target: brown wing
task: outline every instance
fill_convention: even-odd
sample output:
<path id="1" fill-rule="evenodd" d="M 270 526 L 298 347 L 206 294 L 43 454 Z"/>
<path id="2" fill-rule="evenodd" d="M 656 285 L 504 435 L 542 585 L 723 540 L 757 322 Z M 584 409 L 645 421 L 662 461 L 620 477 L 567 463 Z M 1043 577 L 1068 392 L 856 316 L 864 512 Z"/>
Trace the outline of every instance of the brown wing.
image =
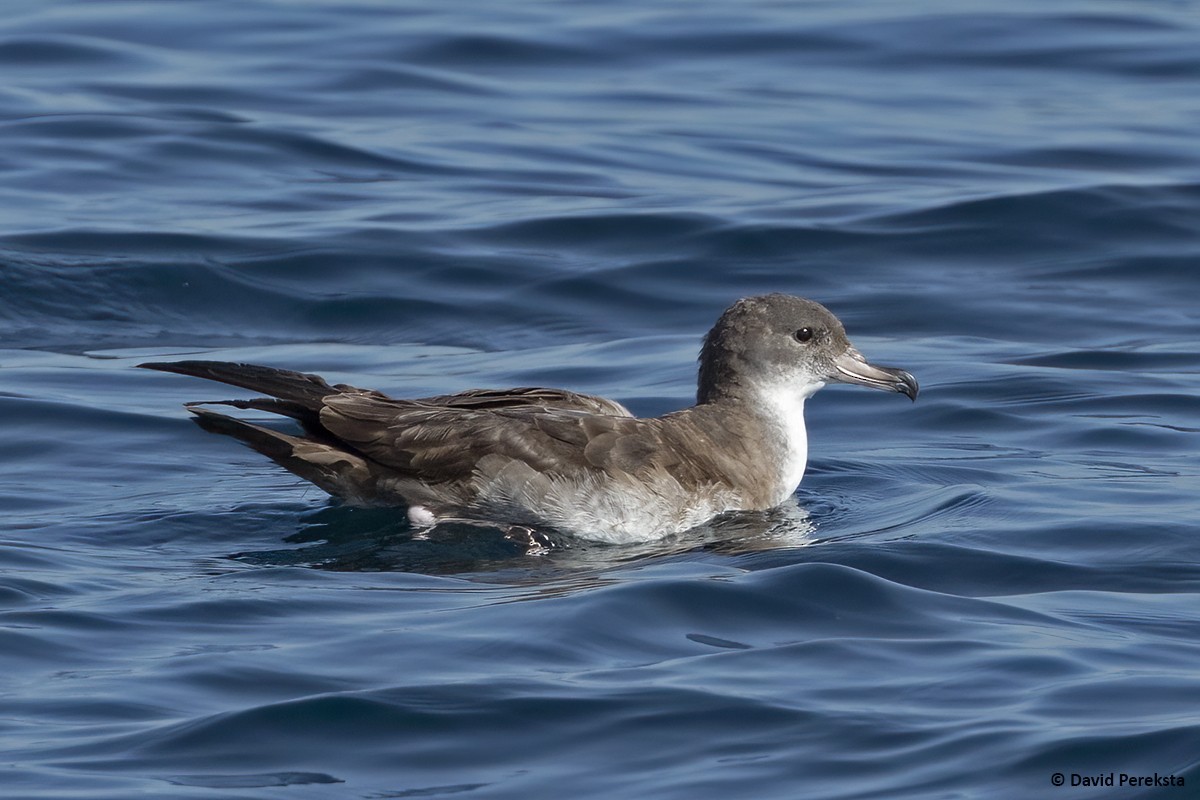
<path id="1" fill-rule="evenodd" d="M 529 407 L 534 408 L 550 408 L 579 411 L 595 414 L 630 417 L 631 413 L 620 403 L 601 397 L 577 393 L 565 390 L 529 387 L 497 390 L 485 389 L 474 389 L 455 394 L 422 398 L 418 402 L 430 405 L 467 409 L 496 409 Z"/>
<path id="2" fill-rule="evenodd" d="M 375 462 L 430 483 L 467 479 L 484 457 L 519 461 L 540 472 L 570 474 L 590 468 L 613 472 L 637 472 L 651 455 L 661 451 L 657 421 L 544 406 L 522 405 L 478 408 L 432 405 L 427 401 L 403 401 L 360 395 L 333 395 L 325 398 L 319 422 L 331 434 Z"/>
<path id="3" fill-rule="evenodd" d="M 657 464 L 672 461 L 671 447 L 663 447 L 660 421 L 636 419 L 619 403 L 563 390 L 536 388 L 477 390 L 413 400 L 393 399 L 382 393 L 341 384 L 331 385 L 318 376 L 256 365 L 202 361 L 141 364 L 146 368 L 206 378 L 269 394 L 269 398 L 217 401 L 221 405 L 272 412 L 297 419 L 305 430 L 305 437 L 292 436 L 189 405 L 205 429 L 234 436 L 331 493 L 363 502 L 386 501 L 399 497 L 407 501 L 432 504 L 470 502 L 476 478 L 490 480 L 514 472 L 529 476 L 566 476 L 586 469 L 634 473 L 646 468 L 652 456 Z"/>

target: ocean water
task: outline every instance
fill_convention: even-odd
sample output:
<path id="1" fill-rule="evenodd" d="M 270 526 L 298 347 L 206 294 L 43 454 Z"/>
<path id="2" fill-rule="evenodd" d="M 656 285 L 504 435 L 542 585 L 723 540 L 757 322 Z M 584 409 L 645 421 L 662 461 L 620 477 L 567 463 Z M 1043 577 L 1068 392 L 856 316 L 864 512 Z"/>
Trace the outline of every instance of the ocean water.
<path id="1" fill-rule="evenodd" d="M 757 798 L 1200 798 L 1200 5 L 1196 0 L 983 2 L 510 3 L 8 0 L 0 27 L 0 783 L 3 798 Z M 689 404 L 700 337 L 732 299 L 766 290 L 808 295 L 832 308 L 870 359 L 911 370 L 923 384 L 920 400 L 833 386 L 810 401 L 811 466 L 793 505 L 765 517 L 734 519 L 654 544 L 621 547 L 572 542 L 535 556 L 491 530 L 451 529 L 422 538 L 395 512 L 345 509 L 251 451 L 192 426 L 181 403 L 238 394 L 227 387 L 132 368 L 141 361 L 199 357 L 267 363 L 410 396 L 483 386 L 552 385 L 617 397 L 643 415 Z"/>

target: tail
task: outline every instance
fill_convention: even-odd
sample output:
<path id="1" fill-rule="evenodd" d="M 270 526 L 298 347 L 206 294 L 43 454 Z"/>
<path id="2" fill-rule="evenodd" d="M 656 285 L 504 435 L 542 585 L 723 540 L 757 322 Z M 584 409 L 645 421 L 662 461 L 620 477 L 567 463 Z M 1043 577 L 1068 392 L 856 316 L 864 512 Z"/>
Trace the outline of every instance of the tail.
<path id="1" fill-rule="evenodd" d="M 320 377 L 316 375 L 249 364 L 197 360 L 193 361 L 142 363 L 138 367 L 208 379 L 255 391 L 311 411 L 319 410 L 323 397 L 338 393 L 343 387 L 333 387 Z"/>
<path id="2" fill-rule="evenodd" d="M 196 416 L 196 423 L 210 433 L 221 433 L 248 445 L 293 474 L 352 504 L 359 505 L 395 504 L 396 500 L 423 504 L 433 496 L 419 481 L 408 479 L 371 461 L 326 430 L 320 421 L 320 411 L 324 406 L 324 398 L 346 392 L 382 397 L 379 392 L 371 392 L 340 384 L 332 386 L 316 375 L 243 363 L 220 361 L 175 361 L 143 363 L 138 367 L 219 381 L 270 396 L 203 403 L 187 403 L 187 409 Z M 213 404 L 280 414 L 299 421 L 304 435 L 289 434 L 200 407 Z"/>
<path id="3" fill-rule="evenodd" d="M 313 483 L 327 492 L 353 503 L 370 504 L 376 481 L 375 468 L 361 456 L 337 441 L 321 426 L 319 416 L 323 398 L 352 387 L 334 387 L 318 376 L 256 365 L 212 361 L 146 362 L 139 367 L 214 380 L 269 395 L 255 399 L 214 401 L 210 404 L 266 411 L 293 418 L 301 423 L 305 436 L 292 435 L 199 407 L 211 403 L 190 403 L 186 405 L 195 416 L 194 421 L 206 431 L 231 436 L 266 456 L 298 476 Z"/>
<path id="4" fill-rule="evenodd" d="M 189 406 L 189 410 L 196 415 L 194 421 L 206 431 L 231 436 L 271 459 L 292 473 L 314 484 L 328 493 L 352 503 L 368 505 L 374 501 L 376 476 L 373 466 L 360 456 L 332 442 L 291 435 L 206 409 Z"/>

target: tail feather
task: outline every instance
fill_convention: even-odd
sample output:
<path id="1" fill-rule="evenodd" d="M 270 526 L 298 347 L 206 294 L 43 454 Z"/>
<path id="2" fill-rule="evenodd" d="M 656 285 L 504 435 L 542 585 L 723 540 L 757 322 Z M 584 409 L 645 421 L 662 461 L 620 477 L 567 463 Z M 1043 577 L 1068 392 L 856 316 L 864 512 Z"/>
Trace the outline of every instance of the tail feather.
<path id="1" fill-rule="evenodd" d="M 433 507 L 446 499 L 420 481 L 400 474 L 368 459 L 324 428 L 320 420 L 320 412 L 327 397 L 347 392 L 369 397 L 384 398 L 382 394 L 339 384 L 333 387 L 319 376 L 255 365 L 209 361 L 146 362 L 139 367 L 213 380 L 269 395 L 265 397 L 186 404 L 196 423 L 205 431 L 231 436 L 271 459 L 289 471 L 335 496 L 355 505 L 412 503 Z M 303 435 L 293 435 L 205 408 L 209 404 L 275 413 L 298 421 L 304 430 Z"/>
<path id="2" fill-rule="evenodd" d="M 267 395 L 312 410 L 319 409 L 322 398 L 340 391 L 316 375 L 249 364 L 194 360 L 175 362 L 151 362 L 137 365 L 143 368 L 203 378 L 236 386 Z"/>
<path id="3" fill-rule="evenodd" d="M 291 435 L 203 408 L 189 407 L 197 424 L 208 432 L 224 434 L 235 438 L 271 459 L 294 474 L 311 482 L 327 492 L 352 502 L 369 504 L 373 499 L 375 476 L 371 467 L 362 457 L 332 444 Z"/>
<path id="4" fill-rule="evenodd" d="M 270 398 L 243 399 L 200 401 L 193 401 L 184 404 L 190 411 L 202 406 L 215 405 L 227 406 L 243 410 L 254 410 L 263 411 L 291 418 L 300 422 L 306 431 L 311 434 L 328 435 L 320 425 L 318 413 L 298 403 Z"/>

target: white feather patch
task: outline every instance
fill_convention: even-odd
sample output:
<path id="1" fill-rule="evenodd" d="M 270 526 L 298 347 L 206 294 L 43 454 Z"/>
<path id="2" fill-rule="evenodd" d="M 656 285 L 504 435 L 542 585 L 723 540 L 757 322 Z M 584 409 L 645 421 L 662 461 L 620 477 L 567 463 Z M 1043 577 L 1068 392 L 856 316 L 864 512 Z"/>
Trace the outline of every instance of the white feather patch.
<path id="1" fill-rule="evenodd" d="M 769 416 L 781 437 L 782 459 L 778 473 L 777 502 L 781 502 L 796 491 L 806 470 L 808 451 L 807 431 L 804 416 L 804 407 L 806 399 L 826 385 L 824 381 L 811 381 L 799 385 L 788 383 L 772 385 L 764 388 L 760 396 L 762 410 Z"/>

